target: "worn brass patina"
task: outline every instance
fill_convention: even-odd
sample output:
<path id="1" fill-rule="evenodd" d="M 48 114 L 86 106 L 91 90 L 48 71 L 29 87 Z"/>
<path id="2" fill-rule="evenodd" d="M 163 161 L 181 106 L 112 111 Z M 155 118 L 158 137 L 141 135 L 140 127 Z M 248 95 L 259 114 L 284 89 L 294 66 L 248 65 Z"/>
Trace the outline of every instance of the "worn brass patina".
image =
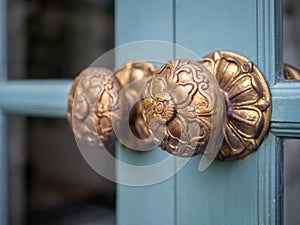
<path id="1" fill-rule="evenodd" d="M 197 61 L 183 59 L 171 60 L 157 70 L 152 63 L 137 61 L 128 63 L 113 72 L 104 68 L 89 68 L 83 71 L 75 80 L 69 95 L 68 110 L 68 119 L 76 138 L 94 146 L 101 146 L 106 143 L 112 143 L 115 138 L 115 134 L 112 124 L 112 120 L 124 120 L 122 110 L 132 106 L 129 116 L 130 129 L 135 136 L 142 140 L 154 142 L 163 149 L 176 156 L 187 157 L 202 153 L 207 154 L 207 149 L 213 145 L 221 145 L 217 156 L 218 160 L 229 160 L 242 159 L 258 148 L 269 127 L 271 112 L 271 98 L 269 88 L 262 74 L 254 63 L 242 55 L 227 51 L 216 51 Z M 140 80 L 146 77 L 145 82 L 140 86 L 127 89 L 124 98 L 120 97 L 121 90 L 132 82 Z M 299 76 L 299 72 L 287 65 L 284 72 L 290 76 Z M 218 141 L 210 140 L 218 137 Z M 137 103 L 135 99 L 141 99 Z"/>
<path id="2" fill-rule="evenodd" d="M 172 154 L 183 157 L 187 157 L 203 153 L 206 148 L 211 136 L 212 126 L 212 121 L 214 114 L 219 113 L 217 108 L 217 95 L 220 90 L 219 86 L 212 74 L 206 68 L 196 61 L 181 59 L 183 60 L 172 60 L 168 62 L 155 72 L 154 76 L 149 82 L 146 88 L 145 93 L 146 97 L 143 102 L 143 109 L 142 113 L 149 131 L 153 137 L 154 141 L 163 149 Z"/>
<path id="3" fill-rule="evenodd" d="M 284 64 L 284 78 L 287 80 L 300 80 L 300 71 L 296 68 L 288 64 Z"/>
<path id="4" fill-rule="evenodd" d="M 122 108 L 125 108 L 132 95 L 141 95 L 140 93 L 134 92 L 127 93 L 126 99 L 119 99 L 119 93 L 122 88 L 131 82 L 153 74 L 155 67 L 151 63 L 140 61 L 128 62 L 114 72 L 101 67 L 90 67 L 84 70 L 76 77 L 69 93 L 68 102 L 68 120 L 71 127 L 77 140 L 83 141 L 92 146 L 112 145 L 115 138 L 115 136 L 112 125 L 112 119 L 119 121 L 122 114 Z M 137 103 L 133 112 L 130 121 L 132 131 L 138 138 L 144 138 L 148 136 L 148 133 L 140 112 L 142 103 Z"/>
<path id="5" fill-rule="evenodd" d="M 125 64 L 115 71 L 114 76 L 119 80 L 123 87 L 125 87 L 133 81 L 137 81 L 149 76 L 152 76 L 156 68 L 153 64 L 148 62 L 142 61 L 133 61 Z M 142 107 L 142 102 L 140 101 L 135 104 L 131 102 L 133 98 L 141 99 L 143 94 L 143 90 L 139 89 L 139 90 L 131 89 L 126 94 L 126 98 L 129 103 L 134 104 L 134 106 L 130 113 L 129 122 L 131 130 L 136 137 L 146 140 L 149 136 L 146 125 L 141 113 Z"/>
<path id="6" fill-rule="evenodd" d="M 121 88 L 121 84 L 116 78 L 112 76 L 112 71 L 99 67 L 95 68 L 91 67 L 84 70 L 77 76 L 69 94 L 68 111 L 68 119 L 77 140 L 84 141 L 90 145 L 95 146 L 101 146 L 107 142 L 112 142 L 114 139 L 114 134 L 111 123 L 111 117 L 115 115 L 112 112 L 117 102 L 118 94 Z"/>
<path id="7" fill-rule="evenodd" d="M 268 86 L 263 75 L 259 70 L 255 64 L 245 57 L 239 54 L 227 51 L 217 51 L 204 57 L 201 61 L 214 75 L 219 83 L 221 89 L 223 90 L 225 98 L 227 115 L 224 141 L 219 153 L 218 158 L 222 160 L 230 160 L 243 158 L 258 148 L 263 138 L 268 130 L 271 116 L 271 98 Z"/>

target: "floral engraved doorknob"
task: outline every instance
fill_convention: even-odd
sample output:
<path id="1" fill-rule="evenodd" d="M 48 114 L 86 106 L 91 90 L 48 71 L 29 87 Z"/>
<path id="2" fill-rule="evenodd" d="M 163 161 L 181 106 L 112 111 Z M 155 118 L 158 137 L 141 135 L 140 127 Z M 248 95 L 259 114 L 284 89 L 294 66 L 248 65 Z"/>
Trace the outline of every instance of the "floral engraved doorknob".
<path id="1" fill-rule="evenodd" d="M 148 62 L 131 62 L 112 72 L 103 68 L 91 69 L 88 75 L 80 75 L 75 80 L 69 98 L 68 118 L 75 136 L 84 140 L 91 145 L 101 145 L 113 142 L 117 134 L 124 133 L 123 138 L 117 135 L 120 143 L 126 145 L 134 140 L 118 121 L 126 120 L 134 137 L 138 138 L 145 142 L 150 142 L 175 156 L 188 157 L 203 154 L 222 160 L 229 160 L 242 159 L 258 148 L 268 130 L 271 116 L 271 98 L 269 89 L 263 75 L 254 63 L 242 55 L 227 51 L 216 51 L 197 61 L 186 59 L 178 59 L 169 61 L 159 68 Z M 128 84 L 134 81 L 141 82 L 133 88 Z M 137 141 L 138 150 L 142 150 Z M 126 90 L 124 95 L 122 90 Z M 81 73 L 87 73 L 88 70 Z"/>
<path id="2" fill-rule="evenodd" d="M 103 68 L 87 68 L 81 72 L 75 80 L 69 94 L 68 111 L 68 119 L 75 136 L 77 140 L 86 142 L 91 145 L 96 146 L 101 146 L 104 144 L 110 144 L 114 139 L 114 133 L 111 126 L 112 117 L 115 117 L 114 109 L 116 105 L 119 92 L 121 88 L 121 84 L 115 77 L 111 76 L 112 72 L 110 70 Z"/>
<path id="3" fill-rule="evenodd" d="M 222 93 L 216 80 L 210 72 L 199 62 L 190 60 L 173 60 L 168 62 L 154 73 L 153 79 L 150 80 L 146 88 L 146 97 L 143 102 L 143 116 L 146 122 L 147 127 L 153 138 L 161 147 L 170 153 L 178 156 L 187 157 L 199 154 L 204 152 L 214 132 L 221 133 L 225 114 L 225 102 L 224 104 Z"/>
<path id="4" fill-rule="evenodd" d="M 131 95 L 135 95 L 138 93 L 127 93 L 127 99 L 123 98 L 120 98 L 119 93 L 122 88 L 132 81 L 141 79 L 152 74 L 155 68 L 151 63 L 140 61 L 138 62 L 129 62 L 114 72 L 102 67 L 91 67 L 84 70 L 75 78 L 73 85 L 69 93 L 68 104 L 68 120 L 77 141 L 80 141 L 91 146 L 105 147 L 112 146 L 115 139 L 115 134 L 112 122 L 115 121 L 116 123 L 122 119 L 121 117 L 124 111 L 125 111 Z M 134 120 L 132 117 L 131 121 L 134 125 L 132 127 L 138 137 L 143 137 L 145 132 L 140 127 L 145 127 L 137 115 Z M 138 112 L 140 107 L 138 104 L 136 111 Z"/>

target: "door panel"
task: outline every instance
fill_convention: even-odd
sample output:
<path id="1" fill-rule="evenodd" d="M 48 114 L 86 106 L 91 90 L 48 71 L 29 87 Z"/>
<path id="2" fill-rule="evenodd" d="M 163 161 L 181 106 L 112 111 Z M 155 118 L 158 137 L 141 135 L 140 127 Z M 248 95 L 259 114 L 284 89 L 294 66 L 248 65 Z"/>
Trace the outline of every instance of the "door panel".
<path id="1" fill-rule="evenodd" d="M 116 45 L 143 40 L 162 40 L 172 42 L 174 37 L 173 22 L 173 0 L 162 1 L 158 0 L 151 1 L 145 0 L 139 1 L 131 0 L 129 1 L 116 1 Z M 134 187 L 122 185 L 118 185 L 117 192 L 117 223 L 122 225 L 145 224 L 153 225 L 158 224 L 171 225 L 175 224 L 175 207 L 174 198 L 175 192 L 174 188 L 175 184 L 175 177 L 171 178 L 161 183 L 143 187 Z M 150 159 L 156 161 L 166 157 L 167 153 L 160 151 L 153 151 L 145 153 L 140 153 L 118 146 L 117 152 L 119 161 L 130 162 L 136 165 L 147 165 Z M 121 55 L 116 55 L 117 64 L 125 63 L 121 60 L 125 58 Z M 117 168 L 117 176 L 127 176 L 121 169 Z M 173 52 L 170 52 L 170 60 L 173 56 Z"/>
<path id="2" fill-rule="evenodd" d="M 238 224 L 275 224 L 276 210 L 276 164 L 275 137 L 270 133 L 258 151 L 252 154 L 245 159 L 233 162 L 214 162 L 208 169 L 201 173 L 197 170 L 201 155 L 192 159 L 190 163 L 177 174 L 176 191 L 177 211 L 178 224 L 225 224 L 231 225 Z M 280 49 L 279 43 L 275 43 L 275 29 L 276 25 L 274 1 L 268 1 L 264 5 L 258 1 L 241 1 L 237 0 L 223 1 L 189 1 L 188 5 L 182 0 L 176 0 L 176 42 L 189 48 L 202 56 L 219 49 L 231 50 L 243 54 L 252 60 L 262 70 L 271 85 L 274 80 L 275 72 L 279 70 L 274 57 L 271 53 L 276 53 L 276 49 Z"/>
<path id="3" fill-rule="evenodd" d="M 175 13 L 176 21 L 176 43 L 184 46 L 192 50 L 200 56 L 203 56 L 216 50 L 229 50 L 238 52 L 257 62 L 257 27 L 256 20 L 257 16 L 256 7 L 256 1 L 236 1 L 238 0 L 222 1 L 215 0 L 211 1 L 203 1 L 191 0 L 187 5 L 185 0 L 176 0 L 176 9 Z"/>
<path id="4" fill-rule="evenodd" d="M 169 214 L 169 220 L 167 224 L 204 224 L 250 224 L 271 224 L 280 223 L 281 215 L 280 170 L 277 166 L 280 159 L 278 152 L 279 145 L 276 138 L 276 134 L 269 133 L 262 144 L 259 150 L 243 160 L 232 162 L 215 162 L 205 171 L 201 173 L 197 170 L 201 155 L 195 157 L 176 175 L 168 181 L 173 183 L 167 189 L 164 183 L 148 187 L 131 188 L 119 185 L 118 198 L 118 224 L 157 224 L 161 217 L 165 218 L 165 213 Z M 252 60 L 261 69 L 267 80 L 271 90 L 282 67 L 281 38 L 277 38 L 281 33 L 281 1 L 241 1 L 237 0 L 225 1 L 192 1 L 174 0 L 173 13 L 174 42 L 190 49 L 199 55 L 203 56 L 215 50 L 231 50 L 243 54 Z M 155 29 L 172 32 L 166 23 L 172 17 L 172 12 L 167 13 L 168 7 L 172 7 L 172 3 L 164 7 L 158 2 L 155 8 L 155 20 L 149 24 L 148 16 L 143 14 L 143 8 L 153 9 L 152 3 L 142 3 L 142 8 L 140 1 L 129 1 L 135 8 L 130 8 L 121 1 L 117 1 L 117 44 L 143 39 L 165 39 L 156 33 L 148 34 L 149 30 Z M 120 148 L 118 152 L 121 158 L 130 157 L 135 160 L 145 160 L 146 155 L 131 152 Z M 127 28 L 138 26 L 137 30 L 143 29 L 143 34 L 128 33 Z M 160 203 L 160 207 L 154 209 L 155 201 Z M 167 212 L 165 210 L 171 201 L 172 205 Z M 280 129 L 277 124 L 273 123 L 272 127 Z M 277 111 L 273 118 L 279 115 Z M 173 40 L 171 36 L 166 40 Z M 164 194 L 166 190 L 170 194 Z M 167 15 L 171 16 L 168 20 Z"/>

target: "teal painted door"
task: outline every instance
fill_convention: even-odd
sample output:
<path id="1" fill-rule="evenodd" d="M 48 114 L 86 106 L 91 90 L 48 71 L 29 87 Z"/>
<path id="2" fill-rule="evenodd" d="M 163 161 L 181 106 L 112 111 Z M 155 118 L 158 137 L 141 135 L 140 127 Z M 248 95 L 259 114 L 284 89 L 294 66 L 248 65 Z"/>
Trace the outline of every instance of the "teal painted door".
<path id="1" fill-rule="evenodd" d="M 155 225 L 159 224 L 170 225 L 192 225 L 201 224 L 205 225 L 224 224 L 232 225 L 249 224 L 269 225 L 280 224 L 282 220 L 281 213 L 281 146 L 280 137 L 300 137 L 300 119 L 298 115 L 300 108 L 300 82 L 288 83 L 277 79 L 282 73 L 282 41 L 281 4 L 280 0 L 249 0 L 245 1 L 237 0 L 212 0 L 208 1 L 184 0 L 130 0 L 126 1 L 116 0 L 116 41 L 117 45 L 139 40 L 162 40 L 178 43 L 190 49 L 201 56 L 218 49 L 224 49 L 239 52 L 254 61 L 262 71 L 268 81 L 272 93 L 273 107 L 272 121 L 270 131 L 258 151 L 243 160 L 225 163 L 215 162 L 201 174 L 198 170 L 199 157 L 195 157 L 177 174 L 162 182 L 153 185 L 137 187 L 118 185 L 117 201 L 118 219 L 118 225 L 138 225 L 142 224 Z M 71 85 L 71 81 L 6 81 L 5 40 L 5 3 L 1 0 L 0 39 L 0 131 L 1 171 L 0 175 L 1 185 L 0 205 L 1 217 L 0 224 L 7 225 L 7 177 L 6 164 L 8 155 L 6 140 L 6 113 L 18 113 L 28 115 L 57 116 L 66 117 L 67 95 Z M 139 153 L 120 147 L 117 154 L 122 160 L 137 164 L 141 164 L 168 156 L 164 151 L 155 151 L 144 153 Z M 122 171 L 118 171 L 118 176 L 123 176 Z M 170 55 L 176 58 L 176 51 Z M 174 159 L 174 168 L 177 160 Z"/>
<path id="2" fill-rule="evenodd" d="M 282 213 L 281 166 L 282 160 L 281 137 L 300 137 L 300 118 L 298 114 L 300 110 L 300 82 L 285 82 L 280 79 L 282 72 L 282 8 L 280 0 L 249 0 L 245 1 L 235 0 L 212 0 L 208 1 L 186 0 L 147 1 L 135 0 L 124 1 L 118 0 L 116 4 L 116 45 L 147 39 L 171 41 L 187 47 L 199 55 L 203 56 L 215 50 L 229 50 L 241 53 L 257 64 L 267 80 L 272 93 L 273 111 L 270 130 L 258 151 L 243 160 L 231 162 L 214 162 L 206 171 L 199 173 L 198 168 L 200 158 L 196 157 L 189 161 L 186 166 L 175 175 L 163 182 L 148 186 L 136 187 L 118 185 L 118 225 L 126 225 L 144 224 L 153 225 L 159 224 L 170 225 L 214 225 L 218 224 L 227 225 L 268 225 L 282 224 Z M 147 162 L 149 158 L 158 158 L 167 153 L 156 151 L 141 154 L 119 147 L 118 156 L 123 160 L 135 163 Z M 125 176 L 123 171 L 118 170 L 119 176 Z M 173 55 L 176 59 L 176 51 Z"/>

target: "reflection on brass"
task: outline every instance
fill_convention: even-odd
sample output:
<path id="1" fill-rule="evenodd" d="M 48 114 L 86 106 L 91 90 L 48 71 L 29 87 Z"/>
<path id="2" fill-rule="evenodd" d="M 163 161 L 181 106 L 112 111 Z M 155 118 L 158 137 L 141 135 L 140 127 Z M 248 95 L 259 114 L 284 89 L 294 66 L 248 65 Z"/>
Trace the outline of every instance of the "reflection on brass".
<path id="1" fill-rule="evenodd" d="M 121 87 L 121 86 L 118 80 L 112 76 L 112 72 L 110 70 L 103 68 L 94 68 L 90 67 L 82 71 L 75 80 L 75 81 L 69 94 L 68 111 L 68 119 L 77 140 L 84 141 L 92 146 L 102 146 L 105 144 L 113 141 L 114 135 L 111 122 L 111 118 L 113 115 L 112 111 L 117 102 L 117 95 Z"/>
<path id="2" fill-rule="evenodd" d="M 144 93 L 146 97 L 143 102 L 143 115 L 147 126 L 155 142 L 163 149 L 172 154 L 183 157 L 193 156 L 204 152 L 210 137 L 212 126 L 212 118 L 216 105 L 212 103 L 216 93 L 219 89 L 217 82 L 212 82 L 213 75 L 198 62 L 190 60 L 171 60 L 155 72 L 154 76 L 149 82 Z"/>
<path id="3" fill-rule="evenodd" d="M 288 64 L 284 64 L 284 78 L 287 80 L 300 80 L 300 71 L 296 68 Z"/>
<path id="4" fill-rule="evenodd" d="M 269 89 L 263 75 L 256 66 L 248 59 L 236 53 L 225 51 L 219 51 L 208 55 L 201 60 L 201 61 L 214 75 L 218 81 L 220 86 L 224 92 L 227 108 L 227 117 L 224 142 L 218 156 L 219 160 L 231 160 L 243 158 L 258 148 L 264 136 L 268 130 L 271 116 L 271 99 Z"/>
<path id="5" fill-rule="evenodd" d="M 115 138 L 112 121 L 124 120 L 122 110 L 130 105 L 134 105 L 129 116 L 130 128 L 135 136 L 148 142 L 152 140 L 163 149 L 176 156 L 187 157 L 203 153 L 207 154 L 206 148 L 211 147 L 210 140 L 217 147 L 219 142 L 209 139 L 219 137 L 218 141 L 223 142 L 218 154 L 218 160 L 229 160 L 242 159 L 258 148 L 269 127 L 271 112 L 271 99 L 269 90 L 263 75 L 256 66 L 248 59 L 236 53 L 225 51 L 218 51 L 210 54 L 198 61 L 186 60 L 171 60 L 157 70 L 152 63 L 140 61 L 129 62 L 114 72 L 103 68 L 89 68 L 83 71 L 75 80 L 69 95 L 68 110 L 68 119 L 76 138 L 95 146 L 101 146 L 107 143 L 112 143 Z M 141 79 L 146 80 L 143 86 L 129 86 L 124 96 L 119 95 L 123 88 L 135 81 Z M 299 76 L 299 72 L 289 66 L 285 66 L 286 72 L 292 76 Z M 222 123 L 223 116 L 226 111 L 226 118 Z M 141 99 L 136 104 L 135 99 Z M 224 134 L 224 139 L 219 133 Z M 150 76 L 150 79 L 142 79 Z M 221 129 L 216 129 L 217 125 Z"/>
<path id="6" fill-rule="evenodd" d="M 133 61 L 127 63 L 117 70 L 116 70 L 114 74 L 119 80 L 123 87 L 125 87 L 130 83 L 148 76 L 152 76 L 156 68 L 153 64 L 148 62 L 142 61 Z M 129 121 L 130 127 L 134 135 L 139 138 L 145 140 L 149 135 L 146 125 L 141 113 L 142 107 L 142 102 L 140 101 L 135 104 L 135 106 L 131 111 Z M 135 91 L 136 90 L 132 90 L 128 93 L 126 93 L 128 102 L 132 102 L 132 96 L 136 97 L 137 96 L 142 96 L 144 90 L 139 90 L 139 92 Z"/>
<path id="7" fill-rule="evenodd" d="M 130 83 L 134 81 L 139 80 L 147 76 L 151 76 L 155 70 L 155 66 L 151 63 L 143 61 L 129 61 L 124 65 L 119 68 L 114 72 L 114 76 L 119 80 L 122 86 L 123 87 L 127 86 Z"/>
<path id="8" fill-rule="evenodd" d="M 126 99 L 119 99 L 118 95 L 121 89 L 133 81 L 141 79 L 146 76 L 152 75 L 155 68 L 153 64 L 141 61 L 129 62 L 114 72 L 104 68 L 95 68 L 91 67 L 82 71 L 75 79 L 68 98 L 68 120 L 76 138 L 85 142 L 92 146 L 112 146 L 115 136 L 112 125 L 112 120 L 116 121 L 120 120 L 122 109 L 126 107 L 126 101 L 131 101 L 131 97 L 137 95 L 141 95 L 141 93 L 134 92 L 126 93 Z M 132 111 L 130 119 L 130 125 L 133 132 L 136 136 L 143 139 L 149 135 L 146 129 L 145 123 L 141 115 L 141 102 L 139 102 Z M 119 116 L 116 112 L 120 114 Z"/>
<path id="9" fill-rule="evenodd" d="M 69 124 L 71 128 L 72 129 L 73 129 L 72 126 L 72 112 L 73 102 L 75 94 L 76 89 L 79 82 L 84 74 L 84 71 L 82 71 L 75 79 L 73 83 L 70 91 L 68 97 L 68 102 L 67 113 L 67 117 Z"/>

